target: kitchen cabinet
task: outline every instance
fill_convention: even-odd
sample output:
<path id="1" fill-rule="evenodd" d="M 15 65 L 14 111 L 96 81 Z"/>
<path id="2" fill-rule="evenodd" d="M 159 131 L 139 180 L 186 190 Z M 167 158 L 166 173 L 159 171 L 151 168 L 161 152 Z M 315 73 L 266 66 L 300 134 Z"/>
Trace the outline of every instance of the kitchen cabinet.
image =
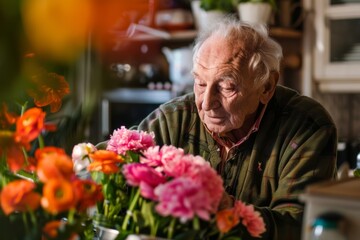
<path id="1" fill-rule="evenodd" d="M 314 19 L 312 29 L 306 29 L 313 35 L 314 51 L 313 59 L 314 65 L 313 72 L 314 80 L 320 91 L 327 92 L 360 92 L 360 0 L 324 0 L 322 1 L 313 1 Z"/>

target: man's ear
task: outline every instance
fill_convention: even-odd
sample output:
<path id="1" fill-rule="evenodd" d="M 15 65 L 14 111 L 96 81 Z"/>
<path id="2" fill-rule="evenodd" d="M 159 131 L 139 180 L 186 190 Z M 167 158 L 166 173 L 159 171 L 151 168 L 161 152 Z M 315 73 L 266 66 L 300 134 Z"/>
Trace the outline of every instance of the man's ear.
<path id="1" fill-rule="evenodd" d="M 262 92 L 260 96 L 260 102 L 263 104 L 267 104 L 270 100 L 274 94 L 279 77 L 279 73 L 275 71 L 272 71 L 270 74 L 268 81 L 264 84 L 262 88 Z"/>

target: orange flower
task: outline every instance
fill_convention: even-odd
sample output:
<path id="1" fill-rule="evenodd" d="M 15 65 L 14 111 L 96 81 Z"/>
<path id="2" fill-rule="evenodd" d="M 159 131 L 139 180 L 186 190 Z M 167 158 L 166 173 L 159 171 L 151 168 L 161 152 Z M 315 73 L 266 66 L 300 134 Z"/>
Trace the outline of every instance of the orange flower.
<path id="1" fill-rule="evenodd" d="M 56 214 L 70 209 L 74 207 L 76 203 L 76 196 L 72 185 L 69 181 L 61 179 L 57 179 L 53 178 L 46 182 L 43 188 L 43 196 L 41 199 L 41 203 L 42 207 L 52 214 Z"/>
<path id="2" fill-rule="evenodd" d="M 6 185 L 3 189 L 0 196 L 1 206 L 5 214 L 8 215 L 15 211 L 21 211 L 34 210 L 38 208 L 40 204 L 41 195 L 33 191 L 36 187 L 34 183 L 26 180 L 15 180 Z"/>
<path id="3" fill-rule="evenodd" d="M 16 120 L 18 116 L 16 114 L 8 112 L 8 109 L 6 104 L 4 103 L 3 102 L 2 109 L 0 112 L 0 127 L 4 129 L 8 128 L 12 125 L 15 124 Z"/>
<path id="4" fill-rule="evenodd" d="M 80 211 L 83 211 L 92 206 L 96 204 L 96 202 L 101 201 L 104 199 L 102 192 L 102 187 L 91 180 L 83 180 L 77 179 L 72 183 L 74 187 L 77 197 L 78 201 L 78 205 L 77 209 Z"/>
<path id="5" fill-rule="evenodd" d="M 38 108 L 30 108 L 17 120 L 16 127 L 16 137 L 17 141 L 22 142 L 30 142 L 37 138 L 38 136 L 45 127 L 44 121 L 45 119 L 45 112 Z"/>
<path id="6" fill-rule="evenodd" d="M 25 161 L 25 157 L 22 150 L 23 147 L 28 148 L 28 146 L 21 145 L 21 143 L 16 143 L 14 137 L 14 133 L 10 131 L 5 130 L 3 131 L 0 130 L 0 155 L 1 157 L 4 153 L 5 154 L 7 163 L 9 167 L 12 172 L 15 172 L 21 169 L 24 165 Z"/>
<path id="7" fill-rule="evenodd" d="M 67 224 L 64 222 L 59 221 L 61 220 L 55 220 L 48 222 L 43 228 L 43 235 L 42 240 L 53 239 L 57 238 L 58 236 L 58 232 L 62 225 Z M 78 239 L 78 237 L 76 233 L 72 234 L 70 238 L 67 239 L 70 240 Z"/>
<path id="8" fill-rule="evenodd" d="M 54 178 L 61 179 L 70 179 L 70 177 L 74 175 L 72 159 L 68 156 L 65 154 L 57 152 L 46 152 L 48 153 L 42 152 L 41 152 L 37 154 L 41 157 L 36 160 L 38 160 L 37 169 L 37 174 L 39 178 L 42 182 L 45 182 L 49 180 Z M 47 150 L 49 149 L 48 147 Z"/>
<path id="9" fill-rule="evenodd" d="M 10 146 L 9 146 L 6 151 L 6 158 L 9 168 L 12 172 L 15 172 L 19 170 L 25 166 L 25 157 L 23 153 L 22 148 L 20 145 L 15 144 Z"/>
<path id="10" fill-rule="evenodd" d="M 39 160 L 42 158 L 52 154 L 66 155 L 66 153 L 64 149 L 52 146 L 48 146 L 41 149 L 40 148 L 35 151 L 35 158 Z"/>
<path id="11" fill-rule="evenodd" d="M 225 209 L 216 213 L 216 220 L 219 231 L 223 233 L 227 233 L 229 231 L 240 222 L 240 219 L 238 214 L 235 214 L 234 209 Z"/>
<path id="12" fill-rule="evenodd" d="M 35 87 L 27 92 L 34 100 L 35 105 L 39 107 L 43 107 L 49 105 L 51 112 L 58 112 L 62 104 L 62 100 L 64 96 L 70 93 L 69 84 L 65 81 L 64 77 L 59 75 L 55 73 L 48 73 L 44 72 L 34 76 L 33 75 L 32 80 L 35 85 Z"/>
<path id="13" fill-rule="evenodd" d="M 104 150 L 99 150 L 95 152 L 90 154 L 89 153 L 90 158 L 94 161 L 86 168 L 90 171 L 101 171 L 106 174 L 109 174 L 118 172 L 119 168 L 118 164 L 124 162 L 124 159 L 116 153 L 112 151 Z"/>

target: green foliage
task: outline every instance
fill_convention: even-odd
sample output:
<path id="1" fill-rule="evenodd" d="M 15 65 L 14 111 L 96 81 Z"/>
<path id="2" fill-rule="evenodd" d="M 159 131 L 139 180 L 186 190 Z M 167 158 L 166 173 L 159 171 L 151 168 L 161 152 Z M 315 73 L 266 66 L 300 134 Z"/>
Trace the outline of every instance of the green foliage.
<path id="1" fill-rule="evenodd" d="M 355 169 L 354 172 L 354 176 L 356 177 L 360 177 L 360 169 Z"/>
<path id="2" fill-rule="evenodd" d="M 235 9 L 234 8 L 233 0 L 201 0 L 200 7 L 206 11 L 215 10 L 221 10 L 227 12 L 231 12 Z"/>

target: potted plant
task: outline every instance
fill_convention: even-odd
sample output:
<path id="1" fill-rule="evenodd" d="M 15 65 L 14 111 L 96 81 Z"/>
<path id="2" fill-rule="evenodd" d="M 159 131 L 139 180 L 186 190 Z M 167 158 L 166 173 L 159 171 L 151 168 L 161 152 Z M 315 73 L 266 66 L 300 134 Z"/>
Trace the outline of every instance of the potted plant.
<path id="1" fill-rule="evenodd" d="M 276 0 L 238 0 L 238 3 L 237 8 L 240 20 L 248 22 L 266 24 L 268 24 L 272 13 L 273 12 L 271 11 L 276 9 Z"/>
<path id="2" fill-rule="evenodd" d="M 234 5 L 232 0 L 200 0 L 200 7 L 206 11 L 217 10 L 222 11 L 228 13 L 228 12 L 232 12 L 234 8 Z"/>
<path id="3" fill-rule="evenodd" d="M 223 17 L 227 14 L 233 12 L 235 8 L 234 0 L 192 0 L 191 5 L 197 29 L 200 30 L 204 28 L 213 26 L 217 22 Z"/>

